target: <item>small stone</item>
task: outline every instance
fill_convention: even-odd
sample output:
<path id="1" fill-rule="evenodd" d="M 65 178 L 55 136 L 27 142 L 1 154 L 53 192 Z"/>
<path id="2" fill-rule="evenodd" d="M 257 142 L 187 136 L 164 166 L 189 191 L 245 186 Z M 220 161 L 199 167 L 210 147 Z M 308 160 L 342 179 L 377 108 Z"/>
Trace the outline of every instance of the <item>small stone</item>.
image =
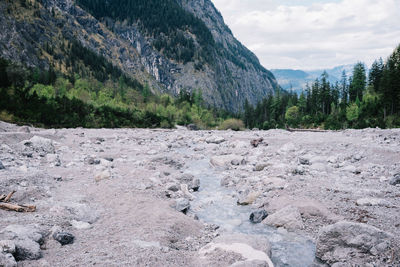
<path id="1" fill-rule="evenodd" d="M 0 170 L 6 169 L 5 168 L 1 161 L 0 162 Z"/>
<path id="2" fill-rule="evenodd" d="M 186 214 L 186 213 L 189 209 L 190 208 L 190 204 L 189 200 L 188 200 L 184 198 L 180 198 L 176 200 L 175 210 L 176 208 L 176 210 L 185 214 Z"/>
<path id="3" fill-rule="evenodd" d="M 66 232 L 57 232 L 53 234 L 53 238 L 57 241 L 62 245 L 72 244 L 74 240 L 75 237 L 70 233 Z"/>
<path id="4" fill-rule="evenodd" d="M 171 184 L 167 184 L 167 187 L 166 185 L 167 190 L 174 192 L 180 191 L 179 190 L 179 189 L 178 185 L 174 183 L 169 183 Z"/>
<path id="5" fill-rule="evenodd" d="M 219 144 L 226 141 L 223 137 L 210 137 L 205 140 L 207 144 L 208 143 Z"/>
<path id="6" fill-rule="evenodd" d="M 89 157 L 85 159 L 85 163 L 91 165 L 96 165 L 100 164 L 101 161 L 98 159 L 96 159 L 92 157 Z"/>
<path id="7" fill-rule="evenodd" d="M 249 219 L 252 223 L 259 223 L 263 221 L 268 215 L 268 213 L 264 210 L 258 210 L 251 213 Z"/>
<path id="8" fill-rule="evenodd" d="M 82 221 L 73 220 L 70 222 L 73 228 L 80 230 L 91 229 L 92 227 L 92 225 L 90 223 Z"/>
<path id="9" fill-rule="evenodd" d="M 310 160 L 308 159 L 303 157 L 299 157 L 298 160 L 301 165 L 310 165 Z"/>
<path id="10" fill-rule="evenodd" d="M 188 130 L 195 131 L 199 130 L 198 126 L 195 124 L 190 124 L 186 126 Z"/>
<path id="11" fill-rule="evenodd" d="M 95 177 L 95 181 L 98 182 L 102 180 L 109 179 L 111 176 L 110 172 L 107 170 L 105 170 L 101 172 L 96 174 Z"/>
<path id="12" fill-rule="evenodd" d="M 400 184 L 400 173 L 395 174 L 390 180 L 389 183 L 391 185 L 395 185 Z"/>
<path id="13" fill-rule="evenodd" d="M 269 165 L 265 164 L 258 164 L 254 167 L 254 171 L 262 171 Z"/>

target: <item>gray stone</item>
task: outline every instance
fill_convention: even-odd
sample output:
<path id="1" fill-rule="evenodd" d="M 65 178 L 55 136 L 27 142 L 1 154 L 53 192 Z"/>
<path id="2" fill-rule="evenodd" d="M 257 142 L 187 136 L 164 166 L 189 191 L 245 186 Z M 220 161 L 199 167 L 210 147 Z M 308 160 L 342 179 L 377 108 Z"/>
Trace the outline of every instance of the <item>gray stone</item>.
<path id="1" fill-rule="evenodd" d="M 254 171 L 263 171 L 264 169 L 265 168 L 269 165 L 267 164 L 258 164 L 254 167 Z"/>
<path id="2" fill-rule="evenodd" d="M 62 245 L 72 244 L 74 240 L 75 236 L 70 233 L 66 232 L 61 231 L 63 232 L 56 232 L 53 234 L 53 238 L 57 241 Z"/>
<path id="3" fill-rule="evenodd" d="M 227 155 L 215 156 L 210 159 L 210 163 L 214 166 L 217 167 L 227 167 L 231 165 L 237 165 L 238 163 L 243 165 L 244 163 L 245 165 L 245 161 L 243 157 L 238 155 L 230 154 L 231 155 Z"/>
<path id="4" fill-rule="evenodd" d="M 35 136 L 30 139 L 22 142 L 24 145 L 31 148 L 35 151 L 42 154 L 53 154 L 55 153 L 55 149 L 52 140 L 38 136 Z"/>
<path id="5" fill-rule="evenodd" d="M 292 230 L 303 229 L 304 225 L 302 219 L 299 209 L 295 206 L 289 205 L 267 217 L 263 222 L 265 224 L 277 227 L 283 227 L 288 230 Z"/>
<path id="6" fill-rule="evenodd" d="M 392 206 L 390 202 L 386 201 L 385 199 L 375 198 L 361 198 L 357 200 L 356 203 L 359 206 L 384 206 L 388 207 Z"/>
<path id="7" fill-rule="evenodd" d="M 391 185 L 395 185 L 400 184 L 400 173 L 395 174 L 390 180 L 389 183 Z"/>
<path id="8" fill-rule="evenodd" d="M 180 191 L 179 190 L 179 186 L 177 184 L 173 183 L 169 183 L 169 185 L 168 183 L 166 187 L 167 189 L 168 190 L 174 192 Z"/>
<path id="9" fill-rule="evenodd" d="M 200 185 L 200 180 L 193 175 L 191 174 L 184 174 L 178 178 L 178 180 L 180 183 L 188 185 L 188 189 L 192 189 L 192 190 L 196 191 L 199 189 Z"/>
<path id="10" fill-rule="evenodd" d="M 190 208 L 190 204 L 189 200 L 188 200 L 184 198 L 178 198 L 180 199 L 176 199 L 175 209 L 178 211 L 186 214 L 186 213 L 189 209 Z"/>
<path id="11" fill-rule="evenodd" d="M 221 143 L 227 141 L 222 137 L 218 136 L 216 137 L 213 136 L 209 137 L 205 139 L 206 143 L 220 144 Z"/>
<path id="12" fill-rule="evenodd" d="M 45 233 L 39 229 L 36 225 L 10 225 L 3 229 L 0 233 L 0 239 L 16 240 L 17 239 L 29 239 L 40 244 L 44 243 L 44 237 Z"/>
<path id="13" fill-rule="evenodd" d="M 6 169 L 5 168 L 1 161 L 0 162 L 0 170 Z"/>
<path id="14" fill-rule="evenodd" d="M 268 215 L 268 213 L 264 210 L 258 210 L 251 213 L 249 219 L 252 223 L 259 223 L 263 221 Z"/>
<path id="15" fill-rule="evenodd" d="M 17 261 L 26 260 L 35 260 L 41 258 L 42 256 L 39 243 L 36 242 L 30 239 L 23 239 L 21 240 L 16 240 L 15 243 L 16 249 L 16 253 L 14 254 L 15 258 Z"/>
<path id="16" fill-rule="evenodd" d="M 254 191 L 250 191 L 252 192 L 244 192 L 241 194 L 240 194 L 238 199 L 237 202 L 238 205 L 249 205 L 253 203 L 258 197 L 260 194 L 261 193 Z"/>
<path id="17" fill-rule="evenodd" d="M 300 164 L 305 165 L 310 165 L 310 160 L 308 158 L 300 157 L 298 159 Z"/>
<path id="18" fill-rule="evenodd" d="M 92 157 L 86 157 L 88 158 L 84 158 L 86 159 L 84 160 L 86 164 L 92 165 L 96 165 L 100 164 L 101 161 L 98 159 L 96 159 Z"/>
<path id="19" fill-rule="evenodd" d="M 349 265 L 356 264 L 358 259 L 366 254 L 375 255 L 384 253 L 389 249 L 391 236 L 390 234 L 372 226 L 366 224 L 343 221 L 323 227 L 318 234 L 316 251 L 316 255 L 319 259 L 328 264 L 332 264 L 336 262 L 347 262 Z"/>
<path id="20" fill-rule="evenodd" d="M 11 240 L 1 240 L 0 243 L 0 254 L 1 252 L 5 253 L 9 253 L 14 254 L 16 251 L 15 242 Z"/>
<path id="21" fill-rule="evenodd" d="M 15 259 L 11 253 L 8 253 L 0 252 L 0 266 L 3 267 L 17 267 L 17 264 Z"/>
<path id="22" fill-rule="evenodd" d="M 190 124 L 186 126 L 188 130 L 195 131 L 199 130 L 198 126 L 195 124 Z"/>

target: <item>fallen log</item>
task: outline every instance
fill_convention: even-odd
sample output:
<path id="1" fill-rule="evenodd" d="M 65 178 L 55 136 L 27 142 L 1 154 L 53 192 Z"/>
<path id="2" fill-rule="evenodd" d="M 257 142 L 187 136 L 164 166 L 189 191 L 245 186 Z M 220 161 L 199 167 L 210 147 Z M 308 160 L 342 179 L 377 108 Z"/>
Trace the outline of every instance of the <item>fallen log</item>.
<path id="1" fill-rule="evenodd" d="M 22 212 L 35 212 L 36 210 L 36 206 L 30 205 L 20 205 L 16 204 L 6 203 L 1 202 L 0 205 L 0 209 L 11 211 Z"/>

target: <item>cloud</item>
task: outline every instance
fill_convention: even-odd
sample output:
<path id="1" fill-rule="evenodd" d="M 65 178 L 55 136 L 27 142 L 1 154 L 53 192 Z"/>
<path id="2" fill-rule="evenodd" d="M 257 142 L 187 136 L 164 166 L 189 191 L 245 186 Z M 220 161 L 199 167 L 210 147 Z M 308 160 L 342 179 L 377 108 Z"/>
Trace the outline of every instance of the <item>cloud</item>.
<path id="1" fill-rule="evenodd" d="M 237 38 L 254 52 L 266 68 L 293 68 L 308 69 L 325 68 L 362 61 L 369 65 L 375 59 L 381 57 L 386 58 L 400 42 L 400 18 L 399 14 L 400 0 L 352 0 L 328 1 L 309 1 L 235 0 L 213 0 L 214 4 L 223 14 L 226 22 L 230 27 Z"/>

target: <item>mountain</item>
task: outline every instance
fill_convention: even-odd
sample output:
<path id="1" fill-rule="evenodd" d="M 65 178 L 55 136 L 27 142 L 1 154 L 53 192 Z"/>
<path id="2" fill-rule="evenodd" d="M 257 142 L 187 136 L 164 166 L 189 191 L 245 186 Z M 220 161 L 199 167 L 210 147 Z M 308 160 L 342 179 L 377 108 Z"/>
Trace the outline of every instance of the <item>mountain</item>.
<path id="1" fill-rule="evenodd" d="M 119 71 L 129 78 L 149 87 L 155 94 L 166 93 L 177 96 L 182 90 L 193 92 L 199 88 L 205 101 L 210 105 L 236 112 L 241 109 L 246 99 L 252 104 L 256 104 L 261 98 L 277 89 L 278 85 L 272 73 L 261 66 L 256 56 L 238 41 L 224 22 L 223 18 L 210 0 L 116 0 L 112 1 L 94 0 L 19 0 L 17 1 L 0 1 L 0 57 L 42 69 L 53 69 L 66 75 L 90 75 L 101 81 L 106 81 L 110 75 L 103 73 L 109 69 L 114 73 Z M 95 58 L 100 57 L 100 65 L 87 58 Z M 81 51 L 83 46 L 85 53 L 75 53 L 74 47 Z"/>
<path id="2" fill-rule="evenodd" d="M 319 78 L 325 70 L 328 74 L 328 81 L 333 84 L 341 80 L 343 71 L 345 71 L 347 76 L 351 75 L 353 70 L 354 64 L 347 65 L 343 65 L 339 66 L 329 69 L 321 69 L 306 71 L 301 70 L 283 69 L 275 69 L 271 70 L 278 82 L 281 87 L 286 90 L 292 90 L 300 94 L 306 87 L 307 83 L 310 84 L 315 81 L 315 79 Z"/>

